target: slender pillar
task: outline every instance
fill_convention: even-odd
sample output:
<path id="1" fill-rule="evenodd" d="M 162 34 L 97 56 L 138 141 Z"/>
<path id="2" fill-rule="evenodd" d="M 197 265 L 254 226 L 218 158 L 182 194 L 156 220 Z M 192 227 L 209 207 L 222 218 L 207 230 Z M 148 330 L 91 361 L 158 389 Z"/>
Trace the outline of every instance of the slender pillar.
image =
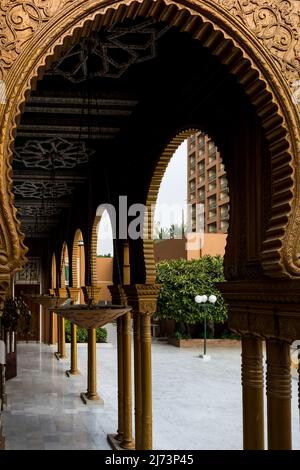
<path id="1" fill-rule="evenodd" d="M 73 375 L 77 375 L 79 372 L 77 366 L 77 327 L 75 324 L 71 323 L 71 358 L 70 363 L 71 361 L 71 367 L 69 371 L 68 370 L 69 374 Z"/>
<path id="2" fill-rule="evenodd" d="M 287 342 L 276 339 L 271 339 L 266 341 L 267 359 L 267 398 L 268 420 L 268 446 L 269 450 L 290 450 L 292 446 L 291 417 L 291 373 L 290 350 L 290 346 Z"/>
<path id="3" fill-rule="evenodd" d="M 298 344 L 298 402 L 299 416 L 299 420 L 300 418 L 300 347 Z"/>
<path id="4" fill-rule="evenodd" d="M 132 433 L 132 381 L 131 358 L 131 312 L 129 312 L 123 316 L 123 411 L 123 435 L 121 445 L 123 448 L 130 449 L 134 448 L 134 445 Z"/>
<path id="5" fill-rule="evenodd" d="M 52 312 L 49 313 L 50 317 L 50 326 L 49 339 L 49 343 L 50 345 L 54 345 L 55 343 L 55 319 L 56 315 Z"/>
<path id="6" fill-rule="evenodd" d="M 152 371 L 151 348 L 151 314 L 147 313 L 141 316 L 141 372 L 142 394 L 142 434 L 141 438 L 142 450 L 152 450 Z"/>
<path id="7" fill-rule="evenodd" d="M 96 329 L 91 327 L 88 331 L 88 383 L 87 398 L 90 400 L 99 400 L 99 397 L 97 393 L 97 380 L 96 357 Z"/>
<path id="8" fill-rule="evenodd" d="M 123 414 L 124 414 L 123 399 L 123 318 L 119 317 L 117 320 L 117 355 L 118 365 L 117 363 L 118 369 L 118 425 L 117 434 L 116 438 L 121 441 L 123 437 L 123 423 L 124 419 Z"/>
<path id="9" fill-rule="evenodd" d="M 243 400 L 243 442 L 244 450 L 264 450 L 264 406 L 263 385 L 264 381 L 263 366 L 262 340 L 252 336 L 242 336 L 242 378 Z"/>
<path id="10" fill-rule="evenodd" d="M 65 333 L 65 319 L 62 317 L 59 318 L 60 328 L 60 352 L 59 354 L 62 359 L 66 358 L 66 352 Z"/>
<path id="11" fill-rule="evenodd" d="M 61 317 L 57 316 L 57 351 L 56 356 L 59 360 L 59 358 L 61 355 L 61 325 L 60 318 Z"/>
<path id="12" fill-rule="evenodd" d="M 141 342 L 140 319 L 140 315 L 135 313 L 134 316 L 134 373 L 135 395 L 135 446 L 136 450 L 142 450 L 142 394 L 141 371 Z"/>

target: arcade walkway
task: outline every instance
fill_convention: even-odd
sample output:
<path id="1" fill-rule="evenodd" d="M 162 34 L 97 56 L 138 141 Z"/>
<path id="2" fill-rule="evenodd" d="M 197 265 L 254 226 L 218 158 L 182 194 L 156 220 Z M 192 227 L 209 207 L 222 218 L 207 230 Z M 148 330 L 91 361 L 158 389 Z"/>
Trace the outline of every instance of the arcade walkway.
<path id="1" fill-rule="evenodd" d="M 78 346 L 79 365 L 82 375 L 68 380 L 64 373 L 69 361 L 57 361 L 52 353 L 57 348 L 36 344 L 18 344 L 19 352 L 18 377 L 7 383 L 9 406 L 4 414 L 7 449 L 109 449 L 105 434 L 114 432 L 117 427 L 116 364 L 116 353 L 114 327 L 110 326 L 110 337 L 113 344 L 98 346 L 98 389 L 105 403 L 104 407 L 88 408 L 80 402 L 79 393 L 86 390 L 86 345 Z M 203 363 L 197 356 L 198 350 L 180 350 L 172 346 L 160 343 L 153 343 L 153 422 L 154 449 L 242 449 L 240 365 L 240 348 L 216 348 L 210 351 L 212 358 L 211 362 Z M 297 382 L 293 379 L 293 449 L 300 449 L 297 404 Z"/>

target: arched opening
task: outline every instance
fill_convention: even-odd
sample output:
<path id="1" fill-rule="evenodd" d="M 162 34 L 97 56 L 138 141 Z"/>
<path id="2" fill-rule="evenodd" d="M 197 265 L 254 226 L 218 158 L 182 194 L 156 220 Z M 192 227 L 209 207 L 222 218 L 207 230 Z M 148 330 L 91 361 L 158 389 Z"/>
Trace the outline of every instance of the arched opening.
<path id="1" fill-rule="evenodd" d="M 49 320 L 49 343 L 52 345 L 56 344 L 57 340 L 57 315 L 53 312 L 48 312 Z M 51 295 L 55 295 L 56 290 L 57 286 L 57 269 L 56 258 L 55 253 L 52 254 L 51 263 L 51 276 L 50 287 L 49 291 Z"/>
<path id="2" fill-rule="evenodd" d="M 60 287 L 64 289 L 66 289 L 69 285 L 70 276 L 69 275 L 69 256 L 67 244 L 68 243 L 64 242 L 62 247 L 60 263 L 60 271 L 59 275 L 60 279 Z"/>
<path id="3" fill-rule="evenodd" d="M 113 283 L 114 248 L 113 231 L 110 216 L 107 210 L 101 205 L 97 210 L 96 214 L 97 225 L 96 234 L 97 232 L 96 258 L 97 285 L 101 288 L 100 296 L 101 300 L 108 302 L 111 301 L 111 296 L 107 286 Z"/>
<path id="4" fill-rule="evenodd" d="M 140 4 L 132 1 L 132 8 L 125 8 L 121 2 L 110 9 L 109 24 L 134 17 L 152 18 L 159 22 L 167 20 L 167 24 L 174 27 L 176 25 L 180 31 L 187 31 L 218 58 L 238 79 L 256 108 L 263 121 L 263 126 L 267 133 L 268 145 L 273 148 L 280 148 L 280 154 L 288 166 L 291 160 L 287 150 L 288 146 L 286 140 L 286 128 L 283 123 L 283 119 L 294 121 L 293 111 L 289 108 L 289 99 L 285 102 L 279 92 L 278 79 L 278 73 L 273 73 L 272 62 L 263 60 L 265 52 L 257 43 L 251 41 L 252 54 L 248 57 L 248 37 L 246 41 L 244 30 L 232 19 L 232 24 L 225 19 L 226 15 L 222 16 L 215 5 L 207 6 L 200 1 L 198 6 L 193 4 L 190 12 L 177 2 L 167 5 L 163 1 L 154 4 L 147 1 Z M 95 10 L 88 5 L 84 18 L 81 23 L 75 25 L 76 7 L 74 18 L 71 14 L 73 24 L 57 29 L 57 45 L 64 43 L 64 48 L 56 47 L 54 56 L 54 40 L 51 40 L 51 46 L 46 40 L 43 46 L 30 65 L 29 81 L 44 71 L 44 60 L 42 60 L 43 67 L 41 67 L 41 53 L 47 60 L 47 65 L 65 51 L 71 43 L 79 39 L 81 34 L 86 35 L 85 27 L 91 20 L 95 20 L 92 24 L 92 29 L 96 29 L 108 23 L 108 16 L 104 12 Z M 271 261 L 277 248 L 272 245 L 272 233 L 270 225 L 270 240 L 265 247 L 265 268 L 270 272 L 282 271 L 282 266 Z M 18 97 L 14 97 L 17 103 L 23 104 L 25 92 L 31 85 L 27 82 L 21 85 L 23 91 L 15 89 Z M 272 87 L 273 96 L 266 84 L 266 78 L 271 75 L 277 84 Z M 286 188 L 292 184 L 290 171 L 286 178 Z M 288 131 L 296 133 L 297 126 L 292 126 Z M 277 133 L 269 132 L 272 127 L 278 129 Z M 9 144 L 5 150 L 4 155 L 10 152 Z M 276 158 L 273 154 L 274 170 L 276 166 Z M 76 38 L 71 36 L 76 28 Z M 237 40 L 232 40 L 238 30 Z M 59 59 L 57 71 L 61 64 Z M 44 33 L 47 38 L 47 27 Z M 187 15 L 191 21 L 186 21 Z M 67 76 L 69 72 L 62 72 Z M 207 20 L 208 15 L 212 20 Z M 293 139 L 293 144 L 298 140 Z M 282 161 L 278 155 L 278 161 Z M 79 28 L 84 25 L 83 30 Z M 33 55 L 35 51 L 33 46 Z"/>
<path id="5" fill-rule="evenodd" d="M 82 292 L 81 287 L 85 285 L 85 249 L 83 236 L 81 230 L 77 228 L 74 238 L 72 254 L 72 272 L 73 286 L 78 288 L 78 303 L 84 303 L 84 297 Z"/>
<path id="6" fill-rule="evenodd" d="M 268 337 L 268 395 L 271 417 L 270 448 L 291 448 L 289 405 L 289 342 L 300 329 L 278 317 L 277 285 L 270 280 L 297 277 L 300 273 L 296 240 L 298 208 L 291 207 L 299 192 L 294 156 L 299 154 L 299 117 L 291 104 L 286 72 L 280 74 L 277 60 L 272 59 L 269 46 L 254 28 L 245 26 L 243 13 L 229 18 L 231 7 L 199 1 L 184 3 L 146 0 L 142 2 L 113 2 L 100 7 L 90 0 L 83 6 L 68 5 L 64 13 L 58 9 L 54 13 L 39 7 L 43 29 L 25 26 L 30 31 L 25 49 L 20 53 L 16 50 L 11 62 L 6 58 L 10 75 L 7 84 L 9 98 L 3 121 L 9 124 L 9 133 L 5 128 L 0 150 L 3 157 L 1 199 L 4 217 L 1 226 L 5 248 L 0 258 L 1 284 L 5 293 L 10 274 L 24 263 L 25 249 L 14 206 L 25 230 L 27 217 L 35 217 L 27 207 L 35 207 L 34 200 L 48 198 L 55 201 L 50 214 L 45 213 L 40 236 L 52 240 L 58 232 L 62 241 L 80 224 L 84 234 L 89 233 L 90 221 L 87 214 L 110 196 L 111 202 L 116 206 L 120 195 L 125 195 L 129 206 L 142 203 L 148 208 L 155 202 L 162 175 L 173 151 L 189 129 L 201 129 L 212 137 L 223 154 L 226 165 L 231 198 L 231 217 L 225 258 L 226 276 L 229 281 L 226 294 L 233 307 L 231 311 L 232 328 L 243 333 L 243 386 L 246 391 L 255 384 L 255 391 L 245 395 L 245 448 L 263 448 L 263 418 L 261 394 L 263 389 L 261 338 Z M 151 401 L 150 316 L 155 311 L 156 273 L 151 236 L 130 240 L 131 285 L 125 289 L 140 315 L 141 353 L 136 355 L 146 361 L 136 379 L 142 398 L 142 418 L 136 427 L 143 430 L 139 448 L 151 449 Z M 82 266 L 90 263 L 80 262 L 85 250 L 75 235 L 72 257 L 73 285 L 80 287 L 90 282 L 90 272 L 82 279 Z M 278 361 L 286 393 L 282 414 L 281 392 L 275 379 Z M 10 165 L 14 143 L 14 201 L 12 196 Z M 286 298 L 279 299 L 281 313 L 284 318 Z M 115 34 L 127 37 L 115 48 Z M 259 423 L 253 422 L 253 404 L 260 417 Z M 102 53 L 102 37 L 112 45 Z M 86 164 L 93 153 L 97 156 L 88 169 Z M 146 234 L 152 230 L 152 218 L 147 221 Z M 118 237 L 123 241 L 129 234 L 118 231 Z M 251 361 L 253 350 L 256 360 L 254 373 Z M 284 23 L 292 22 L 285 10 Z M 247 433 L 252 424 L 258 432 Z M 99 175 L 103 175 L 103 184 L 99 184 Z M 240 290 L 234 299 L 237 284 Z M 24 110 L 17 127 L 20 112 Z M 102 57 L 100 67 L 97 57 Z"/>

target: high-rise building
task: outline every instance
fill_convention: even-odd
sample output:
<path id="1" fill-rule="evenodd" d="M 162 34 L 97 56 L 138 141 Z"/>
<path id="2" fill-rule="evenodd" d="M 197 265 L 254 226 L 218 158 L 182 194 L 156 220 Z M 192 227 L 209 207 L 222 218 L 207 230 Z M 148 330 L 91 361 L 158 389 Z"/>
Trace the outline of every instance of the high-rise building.
<path id="1" fill-rule="evenodd" d="M 229 214 L 229 199 L 228 182 L 220 154 L 213 140 L 203 132 L 199 132 L 188 138 L 188 203 L 192 205 L 192 228 L 195 229 L 196 223 L 196 204 L 204 204 L 204 231 L 207 233 L 227 233 Z"/>

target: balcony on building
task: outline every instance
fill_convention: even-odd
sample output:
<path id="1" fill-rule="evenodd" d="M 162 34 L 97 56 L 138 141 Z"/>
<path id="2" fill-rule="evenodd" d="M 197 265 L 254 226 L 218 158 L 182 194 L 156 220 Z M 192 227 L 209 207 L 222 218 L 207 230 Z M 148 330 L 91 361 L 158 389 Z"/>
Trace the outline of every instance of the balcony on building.
<path id="1" fill-rule="evenodd" d="M 216 196 L 211 196 L 213 197 L 208 198 L 208 206 L 209 210 L 215 209 L 217 205 L 216 200 Z"/>
<path id="2" fill-rule="evenodd" d="M 207 229 L 208 233 L 216 233 L 217 231 L 217 226 L 216 222 L 212 222 L 214 223 L 211 223 L 207 225 Z"/>

